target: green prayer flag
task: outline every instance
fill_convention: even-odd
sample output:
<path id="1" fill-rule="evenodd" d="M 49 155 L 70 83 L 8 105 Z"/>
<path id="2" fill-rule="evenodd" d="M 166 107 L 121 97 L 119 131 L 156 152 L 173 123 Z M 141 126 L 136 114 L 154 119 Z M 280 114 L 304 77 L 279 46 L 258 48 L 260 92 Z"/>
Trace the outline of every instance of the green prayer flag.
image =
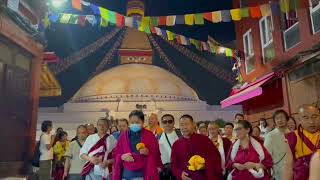
<path id="1" fill-rule="evenodd" d="M 78 24 L 78 15 L 72 15 L 70 18 L 69 23 L 74 24 Z"/>
<path id="2" fill-rule="evenodd" d="M 249 9 L 247 8 L 241 8 L 240 11 L 241 17 L 244 18 L 249 17 Z"/>
<path id="3" fill-rule="evenodd" d="M 64 23 L 65 24 L 69 23 L 69 21 L 71 17 L 72 14 L 62 14 L 62 16 L 60 18 L 60 23 Z"/>
<path id="4" fill-rule="evenodd" d="M 150 20 L 151 26 L 156 27 L 158 26 L 159 21 L 158 17 L 150 17 Z"/>
<path id="5" fill-rule="evenodd" d="M 198 25 L 203 25 L 204 24 L 204 20 L 203 15 L 202 13 L 199 13 L 194 15 L 195 20 L 195 24 Z"/>
<path id="6" fill-rule="evenodd" d="M 232 50 L 230 48 L 226 48 L 225 51 L 226 56 L 228 57 L 232 57 Z"/>
<path id="7" fill-rule="evenodd" d="M 109 9 L 108 14 L 108 18 L 110 19 L 108 19 L 110 23 L 115 24 L 116 24 L 116 15 L 114 11 L 110 11 Z"/>

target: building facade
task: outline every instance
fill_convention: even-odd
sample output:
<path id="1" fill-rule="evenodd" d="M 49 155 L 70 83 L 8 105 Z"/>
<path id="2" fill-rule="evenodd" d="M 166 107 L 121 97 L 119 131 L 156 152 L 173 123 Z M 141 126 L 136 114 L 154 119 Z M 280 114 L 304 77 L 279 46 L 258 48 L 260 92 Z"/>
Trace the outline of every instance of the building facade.
<path id="1" fill-rule="evenodd" d="M 236 33 L 237 48 L 243 52 L 244 56 L 241 61 L 241 74 L 246 84 L 239 89 L 234 89 L 232 95 L 228 98 L 221 102 L 223 107 L 234 104 L 242 104 L 246 118 L 253 122 L 257 121 L 261 118 L 270 118 L 275 109 L 283 108 L 295 117 L 299 105 L 307 103 L 318 103 L 320 98 L 319 69 L 320 19 L 320 4 L 318 0 L 312 1 L 302 1 L 300 8 L 284 13 L 280 12 L 276 15 L 273 10 L 271 15 L 259 19 L 247 18 L 235 23 Z M 241 8 L 257 6 L 267 3 L 279 3 L 279 1 L 235 0 L 233 2 L 235 8 Z"/>

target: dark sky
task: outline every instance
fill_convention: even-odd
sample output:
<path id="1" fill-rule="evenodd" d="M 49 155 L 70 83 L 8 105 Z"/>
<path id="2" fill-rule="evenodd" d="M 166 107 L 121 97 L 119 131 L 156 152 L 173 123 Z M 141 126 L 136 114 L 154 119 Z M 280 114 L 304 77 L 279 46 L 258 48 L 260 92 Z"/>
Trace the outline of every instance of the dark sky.
<path id="1" fill-rule="evenodd" d="M 196 91 L 201 99 L 206 101 L 210 104 L 218 104 L 223 99 L 227 97 L 230 91 L 231 85 L 218 78 L 190 60 L 183 60 L 188 59 L 170 47 L 166 42 L 159 38 L 155 37 L 157 41 L 172 61 L 179 71 L 181 71 L 186 79 L 185 81 Z M 53 24 L 46 32 L 48 43 L 47 51 L 54 51 L 61 58 L 68 56 L 98 39 L 112 30 L 112 27 L 104 28 L 87 26 L 83 27 L 76 25 Z M 57 78 L 61 85 L 63 93 L 61 97 L 49 98 L 41 98 L 40 102 L 40 106 L 59 106 L 69 100 L 84 83 L 88 80 L 103 57 L 108 51 L 116 38 L 101 48 L 95 53 L 79 62 L 57 76 Z M 227 9 L 231 8 L 231 1 L 223 0 L 148 0 L 146 8 L 146 15 L 155 16 L 204 12 Z M 205 26 L 184 26 L 182 25 L 169 28 L 174 32 L 205 41 L 208 35 L 210 35 L 220 42 L 227 43 L 235 39 L 234 26 L 232 22 L 228 23 L 221 23 L 215 24 L 206 22 Z M 216 55 L 200 52 L 192 47 L 188 47 L 189 49 L 203 57 L 207 58 L 207 60 L 230 72 L 232 67 L 232 60 L 220 55 Z M 125 14 L 126 0 L 91 0 L 96 4 L 115 11 Z M 155 65 L 168 69 L 161 59 L 155 53 L 154 62 Z M 70 9 L 71 5 L 67 5 L 65 9 L 59 9 L 60 12 L 80 13 Z M 119 64 L 115 59 L 106 69 L 111 68 Z M 93 14 L 89 9 L 84 9 L 83 14 Z"/>

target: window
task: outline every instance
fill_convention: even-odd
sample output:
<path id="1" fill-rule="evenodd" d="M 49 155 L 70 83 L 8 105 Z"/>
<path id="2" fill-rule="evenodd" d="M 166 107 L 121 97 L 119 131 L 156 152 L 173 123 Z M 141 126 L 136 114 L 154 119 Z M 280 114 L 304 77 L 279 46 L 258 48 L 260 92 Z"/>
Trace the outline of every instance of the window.
<path id="1" fill-rule="evenodd" d="M 245 55 L 245 63 L 246 73 L 248 74 L 254 70 L 255 68 L 255 64 L 253 56 L 254 56 L 253 43 L 252 38 L 252 34 L 251 29 L 247 31 L 243 36 L 244 53 Z"/>
<path id="2" fill-rule="evenodd" d="M 283 38 L 284 36 L 284 43 L 285 49 L 286 51 L 292 48 L 297 45 L 300 41 L 300 33 L 298 19 L 297 12 L 295 11 L 291 11 L 282 15 L 282 25 L 284 29 Z"/>
<path id="3" fill-rule="evenodd" d="M 320 1 L 318 0 L 310 0 L 310 13 L 312 26 L 312 30 L 313 34 L 314 34 L 320 31 Z"/>
<path id="4" fill-rule="evenodd" d="M 320 61 L 316 61 L 316 62 L 311 63 L 303 65 L 303 66 L 289 73 L 289 80 L 291 81 L 295 81 L 304 78 L 313 74 L 319 73 L 320 71 Z"/>
<path id="5" fill-rule="evenodd" d="M 261 37 L 262 51 L 263 59 L 264 63 L 267 63 L 273 60 L 275 54 L 273 44 L 273 35 L 272 37 L 273 27 L 272 16 L 266 16 L 261 19 L 259 23 L 260 25 L 260 33 Z"/>

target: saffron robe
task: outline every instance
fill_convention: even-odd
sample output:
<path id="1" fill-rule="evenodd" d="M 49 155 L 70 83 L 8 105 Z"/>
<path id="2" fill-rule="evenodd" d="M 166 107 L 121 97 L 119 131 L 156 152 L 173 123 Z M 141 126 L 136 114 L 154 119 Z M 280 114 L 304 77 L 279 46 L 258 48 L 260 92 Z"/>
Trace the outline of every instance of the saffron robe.
<path id="1" fill-rule="evenodd" d="M 249 170 L 243 170 L 241 171 L 233 167 L 234 162 L 235 163 L 244 164 L 247 162 L 260 163 L 264 165 L 267 170 L 271 169 L 273 164 L 271 155 L 269 153 L 262 144 L 261 146 L 263 150 L 264 154 L 264 159 L 260 162 L 259 155 L 254 148 L 251 142 L 250 141 L 248 149 L 243 149 L 240 145 L 238 151 L 234 159 L 234 161 L 232 161 L 230 157 L 231 155 L 232 147 L 231 147 L 228 155 L 228 159 L 226 167 L 229 171 L 233 171 L 232 174 L 232 180 L 255 180 L 258 178 L 255 178 Z M 270 180 L 270 176 L 267 174 L 269 174 L 265 169 L 264 172 L 264 177 L 258 179 L 263 180 Z"/>
<path id="2" fill-rule="evenodd" d="M 141 129 L 141 142 L 144 143 L 146 148 L 148 148 L 149 152 L 147 156 L 135 153 L 133 153 L 130 147 L 130 143 L 128 131 L 123 132 L 120 136 L 117 144 L 113 152 L 114 162 L 113 171 L 113 180 L 121 180 L 121 176 L 123 168 L 132 171 L 142 170 L 144 175 L 144 180 L 159 180 L 159 176 L 157 168 L 163 168 L 162 162 L 161 162 L 159 146 L 158 142 L 153 133 L 145 129 Z M 122 154 L 131 153 L 134 159 L 134 162 L 124 162 L 121 158 Z"/>
<path id="3" fill-rule="evenodd" d="M 309 166 L 312 155 L 318 150 L 316 149 L 320 149 L 320 142 L 319 144 L 320 136 L 320 132 L 314 133 L 313 134 L 306 131 L 300 127 L 296 130 L 286 135 L 286 138 L 290 147 L 293 157 L 294 162 L 293 169 L 293 174 L 294 180 L 308 180 L 309 176 Z"/>
<path id="4" fill-rule="evenodd" d="M 181 180 L 181 176 L 183 171 L 187 173 L 189 177 L 193 180 L 219 180 L 222 178 L 222 174 L 221 159 L 220 154 L 217 148 L 213 144 L 211 140 L 206 136 L 194 133 L 189 139 L 183 137 L 179 139 L 173 144 L 172 148 L 171 161 L 171 165 L 172 171 L 177 180 Z M 189 160 L 193 155 L 198 155 L 205 159 L 205 169 L 197 171 L 192 171 L 188 170 Z"/>

